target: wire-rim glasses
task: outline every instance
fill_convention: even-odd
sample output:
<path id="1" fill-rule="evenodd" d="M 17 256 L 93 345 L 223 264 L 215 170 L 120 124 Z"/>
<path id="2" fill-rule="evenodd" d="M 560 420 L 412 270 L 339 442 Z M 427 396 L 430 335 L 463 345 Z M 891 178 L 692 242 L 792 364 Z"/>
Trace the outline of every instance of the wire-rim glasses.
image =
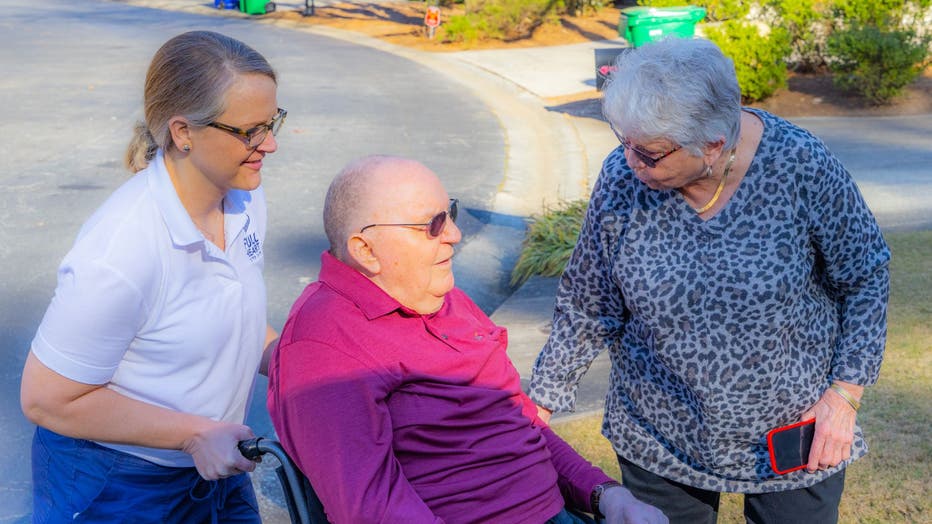
<path id="1" fill-rule="evenodd" d="M 433 216 L 427 223 L 379 223 L 367 225 L 360 229 L 360 234 L 366 230 L 373 227 L 390 226 L 413 227 L 426 227 L 429 238 L 435 238 L 441 235 L 446 225 L 447 216 L 451 221 L 455 222 L 458 212 L 458 199 L 450 199 L 449 209 L 441 212 Z"/>
<path id="2" fill-rule="evenodd" d="M 274 137 L 278 133 L 284 122 L 287 115 L 287 111 L 279 107 L 275 116 L 268 122 L 246 130 L 214 121 L 206 124 L 208 126 L 225 131 L 237 136 L 249 148 L 254 149 L 263 143 L 270 131 Z"/>
<path id="3" fill-rule="evenodd" d="M 665 152 L 656 153 L 645 151 L 630 142 L 627 138 L 617 131 L 610 122 L 610 127 L 623 147 L 635 154 L 636 157 L 649 168 L 654 168 L 663 159 L 681 149 L 683 146 L 677 146 Z"/>

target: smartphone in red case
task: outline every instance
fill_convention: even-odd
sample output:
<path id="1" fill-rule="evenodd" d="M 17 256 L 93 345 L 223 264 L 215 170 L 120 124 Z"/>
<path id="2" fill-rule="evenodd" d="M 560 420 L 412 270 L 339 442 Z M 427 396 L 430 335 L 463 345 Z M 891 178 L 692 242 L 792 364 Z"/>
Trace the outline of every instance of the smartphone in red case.
<path id="1" fill-rule="evenodd" d="M 801 469 L 806 467 L 815 431 L 815 418 L 804 421 L 776 428 L 767 433 L 767 442 L 772 470 L 778 474 L 784 474 Z"/>

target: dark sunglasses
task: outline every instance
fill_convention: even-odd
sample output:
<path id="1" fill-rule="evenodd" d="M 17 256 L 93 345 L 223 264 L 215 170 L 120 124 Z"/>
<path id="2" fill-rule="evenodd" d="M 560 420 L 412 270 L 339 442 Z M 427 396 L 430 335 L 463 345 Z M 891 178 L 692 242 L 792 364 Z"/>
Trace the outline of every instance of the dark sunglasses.
<path id="1" fill-rule="evenodd" d="M 287 111 L 279 107 L 275 116 L 269 122 L 244 130 L 240 128 L 216 122 L 210 122 L 205 125 L 207 126 L 222 130 L 238 136 L 248 148 L 256 149 L 264 141 L 270 131 L 274 137 L 278 133 L 284 122 L 287 115 Z"/>
<path id="2" fill-rule="evenodd" d="M 610 122 L 610 126 L 621 144 L 626 150 L 630 150 L 637 158 L 649 168 L 654 168 L 663 159 L 682 148 L 682 146 L 678 146 L 665 152 L 655 153 L 645 151 L 634 145 L 625 137 L 618 132 Z"/>
<path id="3" fill-rule="evenodd" d="M 458 199 L 450 199 L 449 210 L 441 212 L 431 218 L 429 222 L 423 223 L 389 223 L 369 224 L 360 229 L 360 233 L 364 232 L 368 228 L 384 226 L 422 227 L 426 227 L 429 238 L 439 237 L 445 228 L 447 218 L 455 222 L 458 212 Z"/>

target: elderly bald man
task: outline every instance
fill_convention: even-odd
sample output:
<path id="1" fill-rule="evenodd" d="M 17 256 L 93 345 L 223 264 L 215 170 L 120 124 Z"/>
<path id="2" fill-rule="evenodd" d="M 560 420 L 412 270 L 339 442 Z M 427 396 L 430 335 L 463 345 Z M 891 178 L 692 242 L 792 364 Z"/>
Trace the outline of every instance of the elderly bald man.
<path id="1" fill-rule="evenodd" d="M 323 253 L 320 280 L 308 286 L 293 307 L 270 365 L 269 411 L 283 445 L 317 490 L 330 520 L 336 523 L 405 522 L 424 523 L 441 522 L 568 523 L 591 522 L 565 509 L 564 504 L 606 516 L 609 523 L 666 523 L 659 510 L 639 502 L 607 475 L 584 460 L 537 417 L 536 407 L 521 390 L 519 376 L 506 354 L 507 336 L 454 283 L 451 259 L 462 234 L 455 224 L 456 206 L 434 173 L 417 161 L 375 155 L 352 162 L 331 182 L 323 216 L 331 250 Z"/>

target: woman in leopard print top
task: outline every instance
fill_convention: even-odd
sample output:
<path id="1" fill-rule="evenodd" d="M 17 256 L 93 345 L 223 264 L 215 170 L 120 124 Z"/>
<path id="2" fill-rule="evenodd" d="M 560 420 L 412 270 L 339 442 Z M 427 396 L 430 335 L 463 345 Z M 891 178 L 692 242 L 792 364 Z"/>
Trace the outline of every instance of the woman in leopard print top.
<path id="1" fill-rule="evenodd" d="M 602 101 L 604 112 L 622 144 L 604 162 L 575 251 L 561 279 L 551 336 L 536 362 L 529 394 L 546 410 L 573 410 L 577 383 L 597 355 L 607 349 L 613 365 L 602 430 L 619 456 L 623 481 L 638 498 L 663 509 L 672 522 L 715 522 L 720 491 L 745 492 L 745 516 L 752 522 L 835 522 L 847 465 L 868 451 L 855 417 L 863 387 L 876 382 L 885 344 L 889 252 L 875 221 L 849 174 L 821 141 L 799 127 L 766 112 L 742 108 L 733 64 L 708 40 L 673 39 L 646 45 L 622 55 Z M 765 435 L 772 428 L 816 417 L 815 434 L 807 468 L 781 476 L 770 465 Z"/>

